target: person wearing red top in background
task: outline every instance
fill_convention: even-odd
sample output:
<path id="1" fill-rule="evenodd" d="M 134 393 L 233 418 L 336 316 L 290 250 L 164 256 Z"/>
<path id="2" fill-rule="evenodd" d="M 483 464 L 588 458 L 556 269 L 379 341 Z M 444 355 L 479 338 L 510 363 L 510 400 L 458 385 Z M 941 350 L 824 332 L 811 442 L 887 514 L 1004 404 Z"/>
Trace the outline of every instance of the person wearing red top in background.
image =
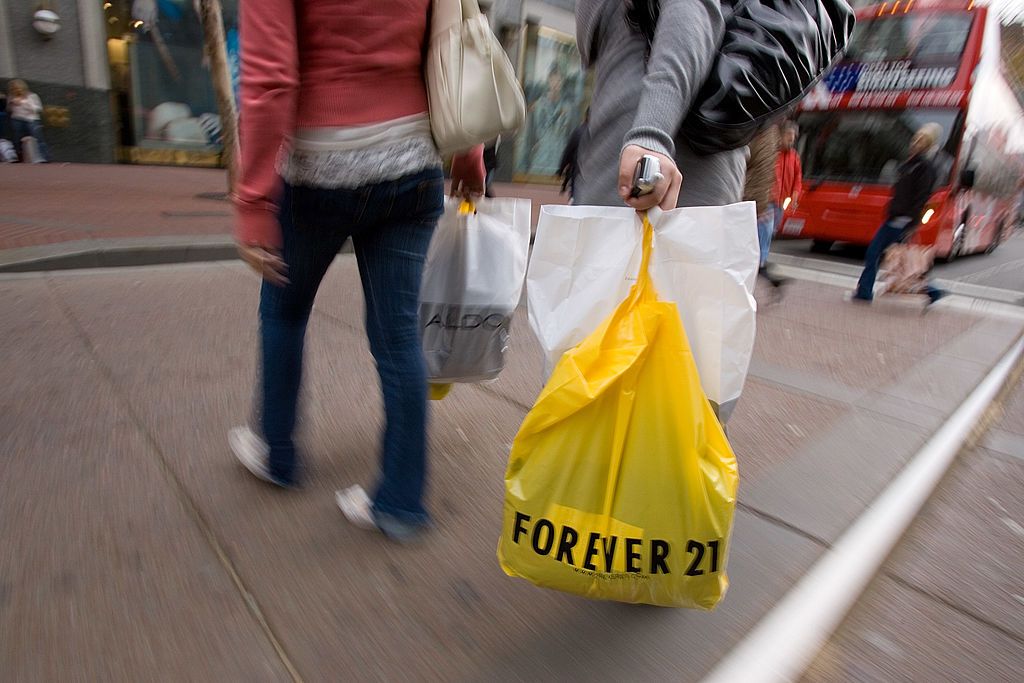
<path id="1" fill-rule="evenodd" d="M 239 254 L 263 279 L 259 308 L 261 349 L 260 419 L 257 425 L 234 428 L 228 439 L 235 456 L 255 475 L 278 486 L 292 486 L 299 480 L 299 462 L 293 438 L 302 371 L 305 329 L 320 282 L 346 240 L 352 239 L 364 294 L 366 331 L 383 390 L 385 416 L 380 477 L 372 498 L 357 485 L 335 494 L 347 520 L 401 541 L 417 536 L 430 522 L 425 508 L 427 379 L 421 348 L 418 314 L 421 275 L 431 236 L 443 209 L 444 187 L 441 158 L 431 136 L 424 71 L 430 0 L 247 0 L 241 10 L 241 89 L 239 178 L 234 193 Z M 466 195 L 484 192 L 482 145 L 456 157 L 452 172 L 453 188 Z"/>
<path id="2" fill-rule="evenodd" d="M 802 189 L 802 169 L 799 154 L 794 147 L 798 132 L 798 127 L 794 122 L 788 121 L 782 124 L 781 131 L 780 147 L 776 161 L 775 174 L 775 181 L 772 194 L 772 208 L 775 219 L 773 229 L 773 234 L 777 234 L 781 224 L 784 211 L 798 202 Z M 767 252 L 767 245 L 763 248 Z"/>

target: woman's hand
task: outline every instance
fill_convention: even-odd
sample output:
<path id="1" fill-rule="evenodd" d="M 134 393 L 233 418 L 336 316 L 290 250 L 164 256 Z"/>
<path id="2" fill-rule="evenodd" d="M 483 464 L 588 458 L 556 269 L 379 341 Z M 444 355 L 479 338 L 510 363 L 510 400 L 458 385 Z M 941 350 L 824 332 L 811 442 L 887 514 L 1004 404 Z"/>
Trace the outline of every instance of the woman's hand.
<path id="1" fill-rule="evenodd" d="M 666 155 L 651 151 L 635 145 L 628 145 L 623 150 L 620 156 L 619 181 L 619 194 L 626 204 L 639 211 L 657 206 L 666 211 L 676 208 L 682 183 L 682 175 L 674 161 Z M 652 192 L 638 197 L 631 197 L 633 179 L 637 164 L 644 155 L 654 156 L 659 160 L 663 179 L 657 182 Z"/>
<path id="2" fill-rule="evenodd" d="M 480 144 L 463 153 L 455 155 L 452 162 L 451 177 L 451 195 L 469 199 L 483 195 L 485 190 L 485 184 L 486 172 L 483 160 L 483 153 L 484 145 Z"/>
<path id="3" fill-rule="evenodd" d="M 245 244 L 238 242 L 236 246 L 240 257 L 256 272 L 265 280 L 274 285 L 282 287 L 290 283 L 287 277 L 287 266 L 284 262 L 279 251 L 257 245 Z"/>

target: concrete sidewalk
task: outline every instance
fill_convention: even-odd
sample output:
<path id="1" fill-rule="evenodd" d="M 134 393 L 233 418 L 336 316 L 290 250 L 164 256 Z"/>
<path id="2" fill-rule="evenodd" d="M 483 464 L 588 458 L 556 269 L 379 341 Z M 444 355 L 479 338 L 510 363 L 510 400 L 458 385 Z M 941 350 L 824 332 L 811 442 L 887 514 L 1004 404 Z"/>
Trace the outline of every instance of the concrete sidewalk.
<path id="1" fill-rule="evenodd" d="M 226 450 L 225 432 L 249 415 L 255 372 L 257 279 L 233 263 L 0 276 L 0 369 L 7 380 L 0 394 L 3 462 L 0 497 L 0 670 L 13 680 L 552 680 L 698 680 L 787 590 L 883 488 L 1021 333 L 1021 323 L 960 313 L 940 303 L 922 317 L 919 307 L 885 299 L 870 308 L 843 304 L 840 288 L 794 281 L 782 303 L 761 309 L 753 368 L 729 430 L 740 463 L 741 489 L 729 569 L 732 587 L 718 611 L 707 613 L 591 602 L 504 577 L 494 555 L 501 522 L 502 478 L 512 438 L 540 388 L 541 355 L 521 310 L 516 322 L 510 365 L 495 384 L 460 387 L 433 408 L 431 505 L 438 529 L 422 547 L 404 548 L 346 525 L 332 500 L 336 487 L 374 481 L 381 416 L 375 375 L 362 331 L 362 306 L 353 258 L 342 255 L 327 278 L 311 323 L 301 441 L 308 467 L 306 488 L 297 492 L 274 491 L 246 474 Z"/>
<path id="2" fill-rule="evenodd" d="M 1020 496 L 1024 483 L 1024 384 L 1018 382 L 994 408 L 994 424 L 971 449 L 965 451 L 855 609 L 807 673 L 806 682 L 847 680 L 980 681 L 1010 681 L 1019 679 L 1024 657 L 1024 576 L 1020 571 L 1020 560 L 1024 555 L 1024 499 Z"/>
<path id="3" fill-rule="evenodd" d="M 42 165 L 0 164 L 0 272 L 25 272 L 51 269 L 111 267 L 235 259 L 232 207 L 225 197 L 226 176 L 223 170 L 116 165 L 53 164 Z M 565 203 L 556 186 L 512 184 L 495 184 L 496 195 L 530 198 L 534 205 L 534 222 L 541 204 Z"/>

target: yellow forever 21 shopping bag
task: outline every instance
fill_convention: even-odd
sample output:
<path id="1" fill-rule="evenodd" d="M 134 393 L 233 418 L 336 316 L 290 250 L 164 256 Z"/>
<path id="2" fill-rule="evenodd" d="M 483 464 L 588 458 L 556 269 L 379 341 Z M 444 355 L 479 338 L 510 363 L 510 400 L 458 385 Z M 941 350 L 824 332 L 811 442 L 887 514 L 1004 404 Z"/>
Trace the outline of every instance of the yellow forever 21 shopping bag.
<path id="1" fill-rule="evenodd" d="M 659 301 L 648 271 L 654 229 L 643 215 L 643 256 L 637 281 L 619 307 L 588 338 L 564 354 L 515 438 L 507 471 L 503 529 L 497 553 L 504 572 L 542 586 L 594 598 L 655 605 L 713 609 L 728 587 L 726 569 L 738 478 L 736 459 L 701 387 L 695 364 L 675 303 Z"/>

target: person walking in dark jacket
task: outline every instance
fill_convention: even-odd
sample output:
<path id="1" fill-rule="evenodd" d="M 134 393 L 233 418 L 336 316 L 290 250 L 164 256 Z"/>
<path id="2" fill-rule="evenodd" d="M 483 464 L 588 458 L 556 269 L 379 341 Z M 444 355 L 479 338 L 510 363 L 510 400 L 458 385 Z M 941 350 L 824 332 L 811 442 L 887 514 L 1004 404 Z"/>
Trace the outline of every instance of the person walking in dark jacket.
<path id="1" fill-rule="evenodd" d="M 874 236 L 867 250 L 865 265 L 853 297 L 853 301 L 872 302 L 873 290 L 882 256 L 889 247 L 907 239 L 917 227 L 937 181 L 937 173 L 932 158 L 934 148 L 942 133 L 941 127 L 935 123 L 928 123 L 921 127 L 911 139 L 909 157 L 899 168 L 892 198 L 888 208 L 887 217 Z M 925 290 L 932 304 L 946 294 L 929 284 Z"/>
<path id="2" fill-rule="evenodd" d="M 561 193 L 568 192 L 570 201 L 574 196 L 574 191 L 575 179 L 578 171 L 577 167 L 578 163 L 578 153 L 580 141 L 586 126 L 586 120 L 571 133 L 564 150 L 559 165 L 559 174 L 562 180 Z"/>

